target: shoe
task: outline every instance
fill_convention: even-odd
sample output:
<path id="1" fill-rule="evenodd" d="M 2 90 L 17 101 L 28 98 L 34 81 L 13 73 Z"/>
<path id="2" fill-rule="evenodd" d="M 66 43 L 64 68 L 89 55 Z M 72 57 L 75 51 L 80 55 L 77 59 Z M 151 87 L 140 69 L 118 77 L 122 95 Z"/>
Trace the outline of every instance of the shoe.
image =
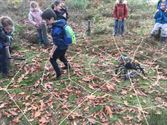
<path id="1" fill-rule="evenodd" d="M 70 70 L 71 68 L 71 66 L 70 65 L 62 67 L 62 70 Z"/>
<path id="2" fill-rule="evenodd" d="M 2 78 L 9 78 L 10 77 L 9 74 L 6 74 L 2 73 Z"/>
<path id="3" fill-rule="evenodd" d="M 56 80 L 60 80 L 61 78 L 61 74 L 56 76 Z"/>

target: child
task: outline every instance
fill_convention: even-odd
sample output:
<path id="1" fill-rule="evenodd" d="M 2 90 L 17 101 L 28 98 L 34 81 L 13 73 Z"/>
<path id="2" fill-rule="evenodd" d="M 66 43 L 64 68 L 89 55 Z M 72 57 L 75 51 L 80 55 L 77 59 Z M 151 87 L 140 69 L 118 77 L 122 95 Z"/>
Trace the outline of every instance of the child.
<path id="1" fill-rule="evenodd" d="M 71 68 L 70 65 L 65 57 L 65 54 L 68 48 L 68 45 L 65 44 L 64 39 L 64 30 L 63 28 L 66 24 L 66 20 L 62 19 L 61 19 L 57 21 L 54 20 L 56 20 L 56 16 L 53 10 L 49 9 L 47 9 L 42 13 L 42 17 L 46 22 L 47 24 L 52 26 L 52 30 L 50 31 L 52 31 L 51 36 L 52 34 L 53 42 L 54 44 L 50 54 L 51 55 L 50 60 L 51 63 L 56 73 L 57 77 L 58 80 L 61 76 L 61 72 L 57 62 L 57 58 L 58 59 L 64 63 L 65 67 L 62 68 L 65 69 L 69 69 Z"/>
<path id="2" fill-rule="evenodd" d="M 28 16 L 30 23 L 34 25 L 36 27 L 38 34 L 39 43 L 44 44 L 46 46 L 48 45 L 48 41 L 46 27 L 44 22 L 43 21 L 41 16 L 42 12 L 40 8 L 39 7 L 38 3 L 34 1 L 31 1 L 30 4 L 30 11 Z"/>
<path id="3" fill-rule="evenodd" d="M 57 20 L 61 19 L 65 19 L 67 21 L 68 20 L 68 16 L 67 7 L 66 9 L 64 1 L 60 0 L 57 0 L 53 3 L 52 8 L 54 11 L 57 17 Z"/>
<path id="4" fill-rule="evenodd" d="M 119 35 L 123 36 L 124 30 L 124 22 L 128 16 L 128 9 L 127 5 L 122 1 L 124 0 L 117 0 L 115 6 L 113 13 L 113 15 L 115 19 L 114 30 L 114 35 L 113 33 L 114 36 Z"/>
<path id="5" fill-rule="evenodd" d="M 166 41 L 167 33 L 167 14 L 166 5 L 165 3 L 161 3 L 161 6 L 159 10 L 158 9 L 154 17 L 155 18 L 155 22 L 156 22 L 153 29 L 151 33 L 152 36 L 156 38 L 159 37 L 160 34 L 160 40 L 162 43 Z"/>
<path id="6" fill-rule="evenodd" d="M 1 72 L 3 77 L 8 77 L 9 75 L 9 62 L 10 54 L 9 50 L 10 42 L 10 34 L 12 33 L 14 24 L 13 25 L 13 20 L 12 22 L 11 18 L 3 16 L 0 19 L 0 26 L 1 24 L 0 29 L 0 74 Z"/>

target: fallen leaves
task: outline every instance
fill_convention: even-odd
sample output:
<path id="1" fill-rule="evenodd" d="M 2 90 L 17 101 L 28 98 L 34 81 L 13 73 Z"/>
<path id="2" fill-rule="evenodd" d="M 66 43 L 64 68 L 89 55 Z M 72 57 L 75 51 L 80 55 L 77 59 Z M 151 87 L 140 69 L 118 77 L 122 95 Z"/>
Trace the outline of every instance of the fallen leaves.
<path id="1" fill-rule="evenodd" d="M 6 107 L 7 103 L 3 103 L 1 104 L 0 105 L 0 109 L 4 109 L 2 108 Z"/>
<path id="2" fill-rule="evenodd" d="M 107 114 L 108 114 L 110 118 L 111 118 L 113 114 L 112 111 L 111 107 L 109 106 L 105 106 L 104 109 L 106 113 Z"/>

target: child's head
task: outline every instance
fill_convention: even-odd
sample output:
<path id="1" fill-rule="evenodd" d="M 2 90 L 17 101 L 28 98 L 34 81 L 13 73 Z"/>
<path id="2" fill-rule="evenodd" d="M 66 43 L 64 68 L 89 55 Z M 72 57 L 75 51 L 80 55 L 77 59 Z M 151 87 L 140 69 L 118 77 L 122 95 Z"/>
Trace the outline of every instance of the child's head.
<path id="1" fill-rule="evenodd" d="M 123 3 L 123 0 L 118 0 L 119 3 Z"/>
<path id="2" fill-rule="evenodd" d="M 36 11 L 39 7 L 38 3 L 35 1 L 31 1 L 30 4 L 30 8 L 33 10 L 31 11 Z"/>
<path id="3" fill-rule="evenodd" d="M 166 5 L 163 1 L 161 4 L 161 9 L 164 10 L 166 9 Z"/>
<path id="4" fill-rule="evenodd" d="M 2 16 L 0 19 L 0 22 L 2 26 L 3 27 L 5 32 L 7 33 L 11 33 L 13 30 L 13 26 L 14 26 L 13 22 L 11 18 L 6 16 Z"/>
<path id="5" fill-rule="evenodd" d="M 55 12 L 51 9 L 48 9 L 44 10 L 41 16 L 42 16 L 42 20 L 43 19 L 46 21 L 47 25 L 51 25 L 55 22 L 56 18 L 56 16 Z"/>
<path id="6" fill-rule="evenodd" d="M 63 2 L 60 0 L 56 0 L 53 5 L 53 9 L 59 11 L 62 7 Z"/>

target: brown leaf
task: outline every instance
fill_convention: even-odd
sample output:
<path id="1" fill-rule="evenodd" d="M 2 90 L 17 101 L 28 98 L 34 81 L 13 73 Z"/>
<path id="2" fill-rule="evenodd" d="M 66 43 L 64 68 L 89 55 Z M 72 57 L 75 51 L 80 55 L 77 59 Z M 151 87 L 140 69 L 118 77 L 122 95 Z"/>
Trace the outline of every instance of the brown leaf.
<path id="1" fill-rule="evenodd" d="M 17 116 L 19 114 L 15 111 L 9 111 L 10 114 L 14 116 Z"/>
<path id="2" fill-rule="evenodd" d="M 114 87 L 113 84 L 106 84 L 106 86 L 107 90 L 112 91 L 116 89 Z"/>
<path id="3" fill-rule="evenodd" d="M 40 110 L 43 111 L 46 106 L 43 100 L 41 100 L 40 103 Z"/>
<path id="4" fill-rule="evenodd" d="M 81 79 L 85 82 L 89 82 L 93 80 L 94 78 L 94 76 L 93 76 L 89 75 L 91 76 L 86 76 L 83 78 Z"/>
<path id="5" fill-rule="evenodd" d="M 37 110 L 39 108 L 37 106 L 33 105 L 31 105 L 31 106 L 33 110 Z"/>
<path id="6" fill-rule="evenodd" d="M 122 90 L 121 93 L 122 95 L 126 95 L 127 94 L 127 90 Z"/>
<path id="7" fill-rule="evenodd" d="M 36 118 L 40 116 L 42 114 L 40 113 L 42 112 L 39 111 L 35 112 L 34 118 L 35 117 Z"/>
<path id="8" fill-rule="evenodd" d="M 88 120 L 90 123 L 95 124 L 96 122 L 97 121 L 93 118 L 88 118 Z"/>
<path id="9" fill-rule="evenodd" d="M 47 89 L 52 89 L 53 87 L 52 88 L 53 83 L 51 82 L 47 82 L 49 83 L 45 83 L 44 87 Z"/>
<path id="10" fill-rule="evenodd" d="M 106 112 L 110 117 L 111 119 L 112 115 L 112 111 L 110 106 L 105 106 L 105 110 Z"/>
<path id="11" fill-rule="evenodd" d="M 11 121 L 14 122 L 16 124 L 18 124 L 20 121 L 20 116 L 19 116 L 15 118 Z"/>
<path id="12" fill-rule="evenodd" d="M 93 100 L 97 97 L 93 95 L 89 95 L 86 97 L 90 100 Z"/>
<path id="13" fill-rule="evenodd" d="M 4 108 L 6 104 L 7 103 L 3 103 L 0 105 L 0 109 Z"/>
<path id="14" fill-rule="evenodd" d="M 47 120 L 44 116 L 42 117 L 41 118 L 39 121 L 41 124 L 45 124 L 49 122 L 49 120 Z"/>
<path id="15" fill-rule="evenodd" d="M 5 88 L 0 87 L 0 91 L 5 91 L 7 89 Z"/>

